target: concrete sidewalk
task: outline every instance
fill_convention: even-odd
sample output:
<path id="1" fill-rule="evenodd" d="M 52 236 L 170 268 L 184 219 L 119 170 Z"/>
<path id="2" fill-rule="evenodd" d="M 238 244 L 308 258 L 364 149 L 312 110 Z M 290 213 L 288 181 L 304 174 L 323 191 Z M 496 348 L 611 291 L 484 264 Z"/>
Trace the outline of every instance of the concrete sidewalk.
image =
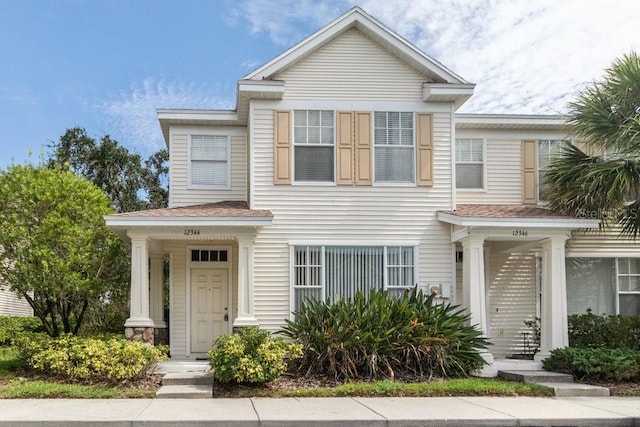
<path id="1" fill-rule="evenodd" d="M 48 399 L 0 400 L 0 426 L 77 426 L 81 425 L 137 427 L 148 426 L 398 426 L 616 426 L 640 426 L 640 398 L 607 397 L 603 398 L 584 397 L 566 398 L 499 397 L 438 397 L 434 398 L 274 398 L 214 399 L 124 399 L 96 400 Z"/>

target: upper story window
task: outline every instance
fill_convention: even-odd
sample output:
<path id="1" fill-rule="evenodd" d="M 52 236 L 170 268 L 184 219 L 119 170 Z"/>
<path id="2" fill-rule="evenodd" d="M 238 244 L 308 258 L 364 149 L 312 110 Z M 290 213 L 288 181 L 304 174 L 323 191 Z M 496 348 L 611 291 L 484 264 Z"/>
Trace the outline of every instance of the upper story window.
<path id="1" fill-rule="evenodd" d="M 190 172 L 190 186 L 194 188 L 204 188 L 229 189 L 230 138 L 226 135 L 191 135 L 189 152 Z"/>
<path id="2" fill-rule="evenodd" d="M 537 141 L 537 171 L 538 193 L 538 201 L 545 201 L 545 194 L 547 186 L 544 179 L 545 172 L 550 162 L 555 156 L 559 155 L 565 142 L 564 140 L 559 140 L 546 139 Z"/>
<path id="3" fill-rule="evenodd" d="M 309 182 L 334 182 L 334 169 L 335 161 L 334 146 L 335 135 L 334 122 L 334 111 L 318 110 L 294 110 L 294 181 Z"/>
<path id="4" fill-rule="evenodd" d="M 374 112 L 374 141 L 375 163 L 375 182 L 396 182 L 415 183 L 414 124 L 414 115 L 410 112 Z"/>
<path id="5" fill-rule="evenodd" d="M 456 139 L 456 188 L 461 189 L 480 189 L 484 188 L 484 139 Z"/>

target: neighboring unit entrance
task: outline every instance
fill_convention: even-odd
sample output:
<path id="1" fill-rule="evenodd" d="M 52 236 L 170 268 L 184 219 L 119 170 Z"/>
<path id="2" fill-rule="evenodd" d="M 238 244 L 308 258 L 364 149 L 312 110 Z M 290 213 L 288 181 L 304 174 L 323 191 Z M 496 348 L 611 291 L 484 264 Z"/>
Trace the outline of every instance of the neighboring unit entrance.
<path id="1" fill-rule="evenodd" d="M 224 269 L 191 269 L 191 353 L 206 353 L 211 347 L 216 338 L 228 332 L 228 270 Z"/>

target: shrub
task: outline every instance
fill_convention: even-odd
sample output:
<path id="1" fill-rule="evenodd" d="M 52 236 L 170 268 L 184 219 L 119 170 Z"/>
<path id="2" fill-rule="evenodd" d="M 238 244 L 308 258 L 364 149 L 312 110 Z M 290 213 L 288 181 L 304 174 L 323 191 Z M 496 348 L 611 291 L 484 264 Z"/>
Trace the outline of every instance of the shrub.
<path id="1" fill-rule="evenodd" d="M 10 345 L 14 339 L 26 332 L 34 332 L 42 329 L 42 323 L 38 318 L 34 317 L 1 316 L 0 317 L 0 345 Z"/>
<path id="2" fill-rule="evenodd" d="M 576 379 L 587 380 L 617 381 L 628 380 L 640 380 L 640 352 L 631 349 L 585 348 L 577 348 L 568 347 L 552 350 L 550 356 L 543 361 L 544 370 L 567 373 L 573 375 Z"/>
<path id="3" fill-rule="evenodd" d="M 55 338 L 51 338 L 44 334 L 34 334 L 30 336 L 25 335 L 16 339 L 15 344 L 25 360 L 28 367 L 39 372 L 67 377 L 70 379 L 88 382 L 106 382 L 113 383 L 145 376 L 158 361 L 166 359 L 166 354 L 162 348 L 154 347 L 137 341 L 128 341 L 123 338 L 115 338 L 103 339 L 65 335 Z"/>
<path id="4" fill-rule="evenodd" d="M 246 327 L 239 334 L 225 335 L 218 338 L 209 352 L 210 364 L 213 369 L 215 379 L 225 383 L 233 382 L 242 383 L 267 383 L 274 380 L 286 371 L 288 360 L 300 357 L 302 350 L 301 346 L 285 342 L 282 338 L 274 337 L 267 331 L 254 327 Z"/>
<path id="5" fill-rule="evenodd" d="M 591 310 L 587 310 L 586 314 L 576 315 L 570 315 L 568 320 L 569 328 L 569 343 L 571 347 L 608 348 L 626 348 L 640 350 L 640 316 L 616 315 L 594 315 Z"/>
<path id="6" fill-rule="evenodd" d="M 307 300 L 295 314 L 295 321 L 288 321 L 283 333 L 288 337 L 303 345 L 304 353 L 297 367 L 309 374 L 317 374 L 331 376 L 337 379 L 371 379 L 381 377 L 393 378 L 401 374 L 421 377 L 466 375 L 472 370 L 480 368 L 485 363 L 479 352 L 489 344 L 478 329 L 466 324 L 469 318 L 460 307 L 447 304 L 435 304 L 432 295 L 426 296 L 416 290 L 397 299 L 390 298 L 386 291 L 371 291 L 367 297 L 358 292 L 352 300 L 340 300 L 333 303 Z"/>

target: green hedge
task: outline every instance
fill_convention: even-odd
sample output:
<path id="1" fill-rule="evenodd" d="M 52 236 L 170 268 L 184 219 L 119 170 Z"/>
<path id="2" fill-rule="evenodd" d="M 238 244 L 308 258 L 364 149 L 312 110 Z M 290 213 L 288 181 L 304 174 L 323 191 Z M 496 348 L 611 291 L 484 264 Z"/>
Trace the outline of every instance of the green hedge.
<path id="1" fill-rule="evenodd" d="M 392 378 L 404 375 L 415 377 L 452 376 L 463 376 L 485 364 L 479 352 L 489 344 L 478 329 L 467 325 L 468 316 L 461 307 L 435 303 L 433 296 L 425 296 L 422 292 L 415 290 L 398 298 L 391 298 L 386 292 L 372 291 L 366 297 L 360 292 L 351 300 L 340 300 L 334 303 L 307 300 L 295 314 L 295 321 L 288 321 L 283 333 L 294 341 L 303 345 L 304 356 L 299 360 L 297 368 L 309 374 L 317 374 L 343 379 L 370 379 L 382 377 Z"/>
<path id="2" fill-rule="evenodd" d="M 10 345 L 15 338 L 26 332 L 36 332 L 42 330 L 42 322 L 36 317 L 0 316 L 0 345 Z"/>
<path id="3" fill-rule="evenodd" d="M 141 377 L 150 372 L 157 362 L 166 359 L 166 352 L 164 348 L 156 347 L 136 341 L 128 341 L 123 338 L 114 338 L 104 339 L 66 335 L 56 338 L 52 338 L 45 334 L 24 334 L 14 340 L 14 344 L 25 360 L 27 367 L 41 373 L 51 374 L 85 382 L 104 382 L 115 383 Z"/>
<path id="4" fill-rule="evenodd" d="M 568 347 L 550 351 L 551 355 L 542 362 L 545 370 L 556 372 L 568 373 L 581 380 L 609 381 L 640 380 L 640 352 L 635 350 L 620 348 L 616 349 L 602 348 L 580 348 Z"/>
<path id="5" fill-rule="evenodd" d="M 286 371 L 288 360 L 298 358 L 301 354 L 302 350 L 300 345 L 287 343 L 281 338 L 274 337 L 268 332 L 255 327 L 246 327 L 236 334 L 222 336 L 217 339 L 212 350 L 209 351 L 210 364 L 213 369 L 214 377 L 221 382 L 254 383 L 267 383 L 274 380 Z"/>
<path id="6" fill-rule="evenodd" d="M 595 315 L 588 309 L 586 314 L 574 315 L 570 315 L 568 320 L 569 330 L 569 343 L 570 347 L 606 348 L 624 348 L 640 350 L 640 316 L 614 315 Z"/>

